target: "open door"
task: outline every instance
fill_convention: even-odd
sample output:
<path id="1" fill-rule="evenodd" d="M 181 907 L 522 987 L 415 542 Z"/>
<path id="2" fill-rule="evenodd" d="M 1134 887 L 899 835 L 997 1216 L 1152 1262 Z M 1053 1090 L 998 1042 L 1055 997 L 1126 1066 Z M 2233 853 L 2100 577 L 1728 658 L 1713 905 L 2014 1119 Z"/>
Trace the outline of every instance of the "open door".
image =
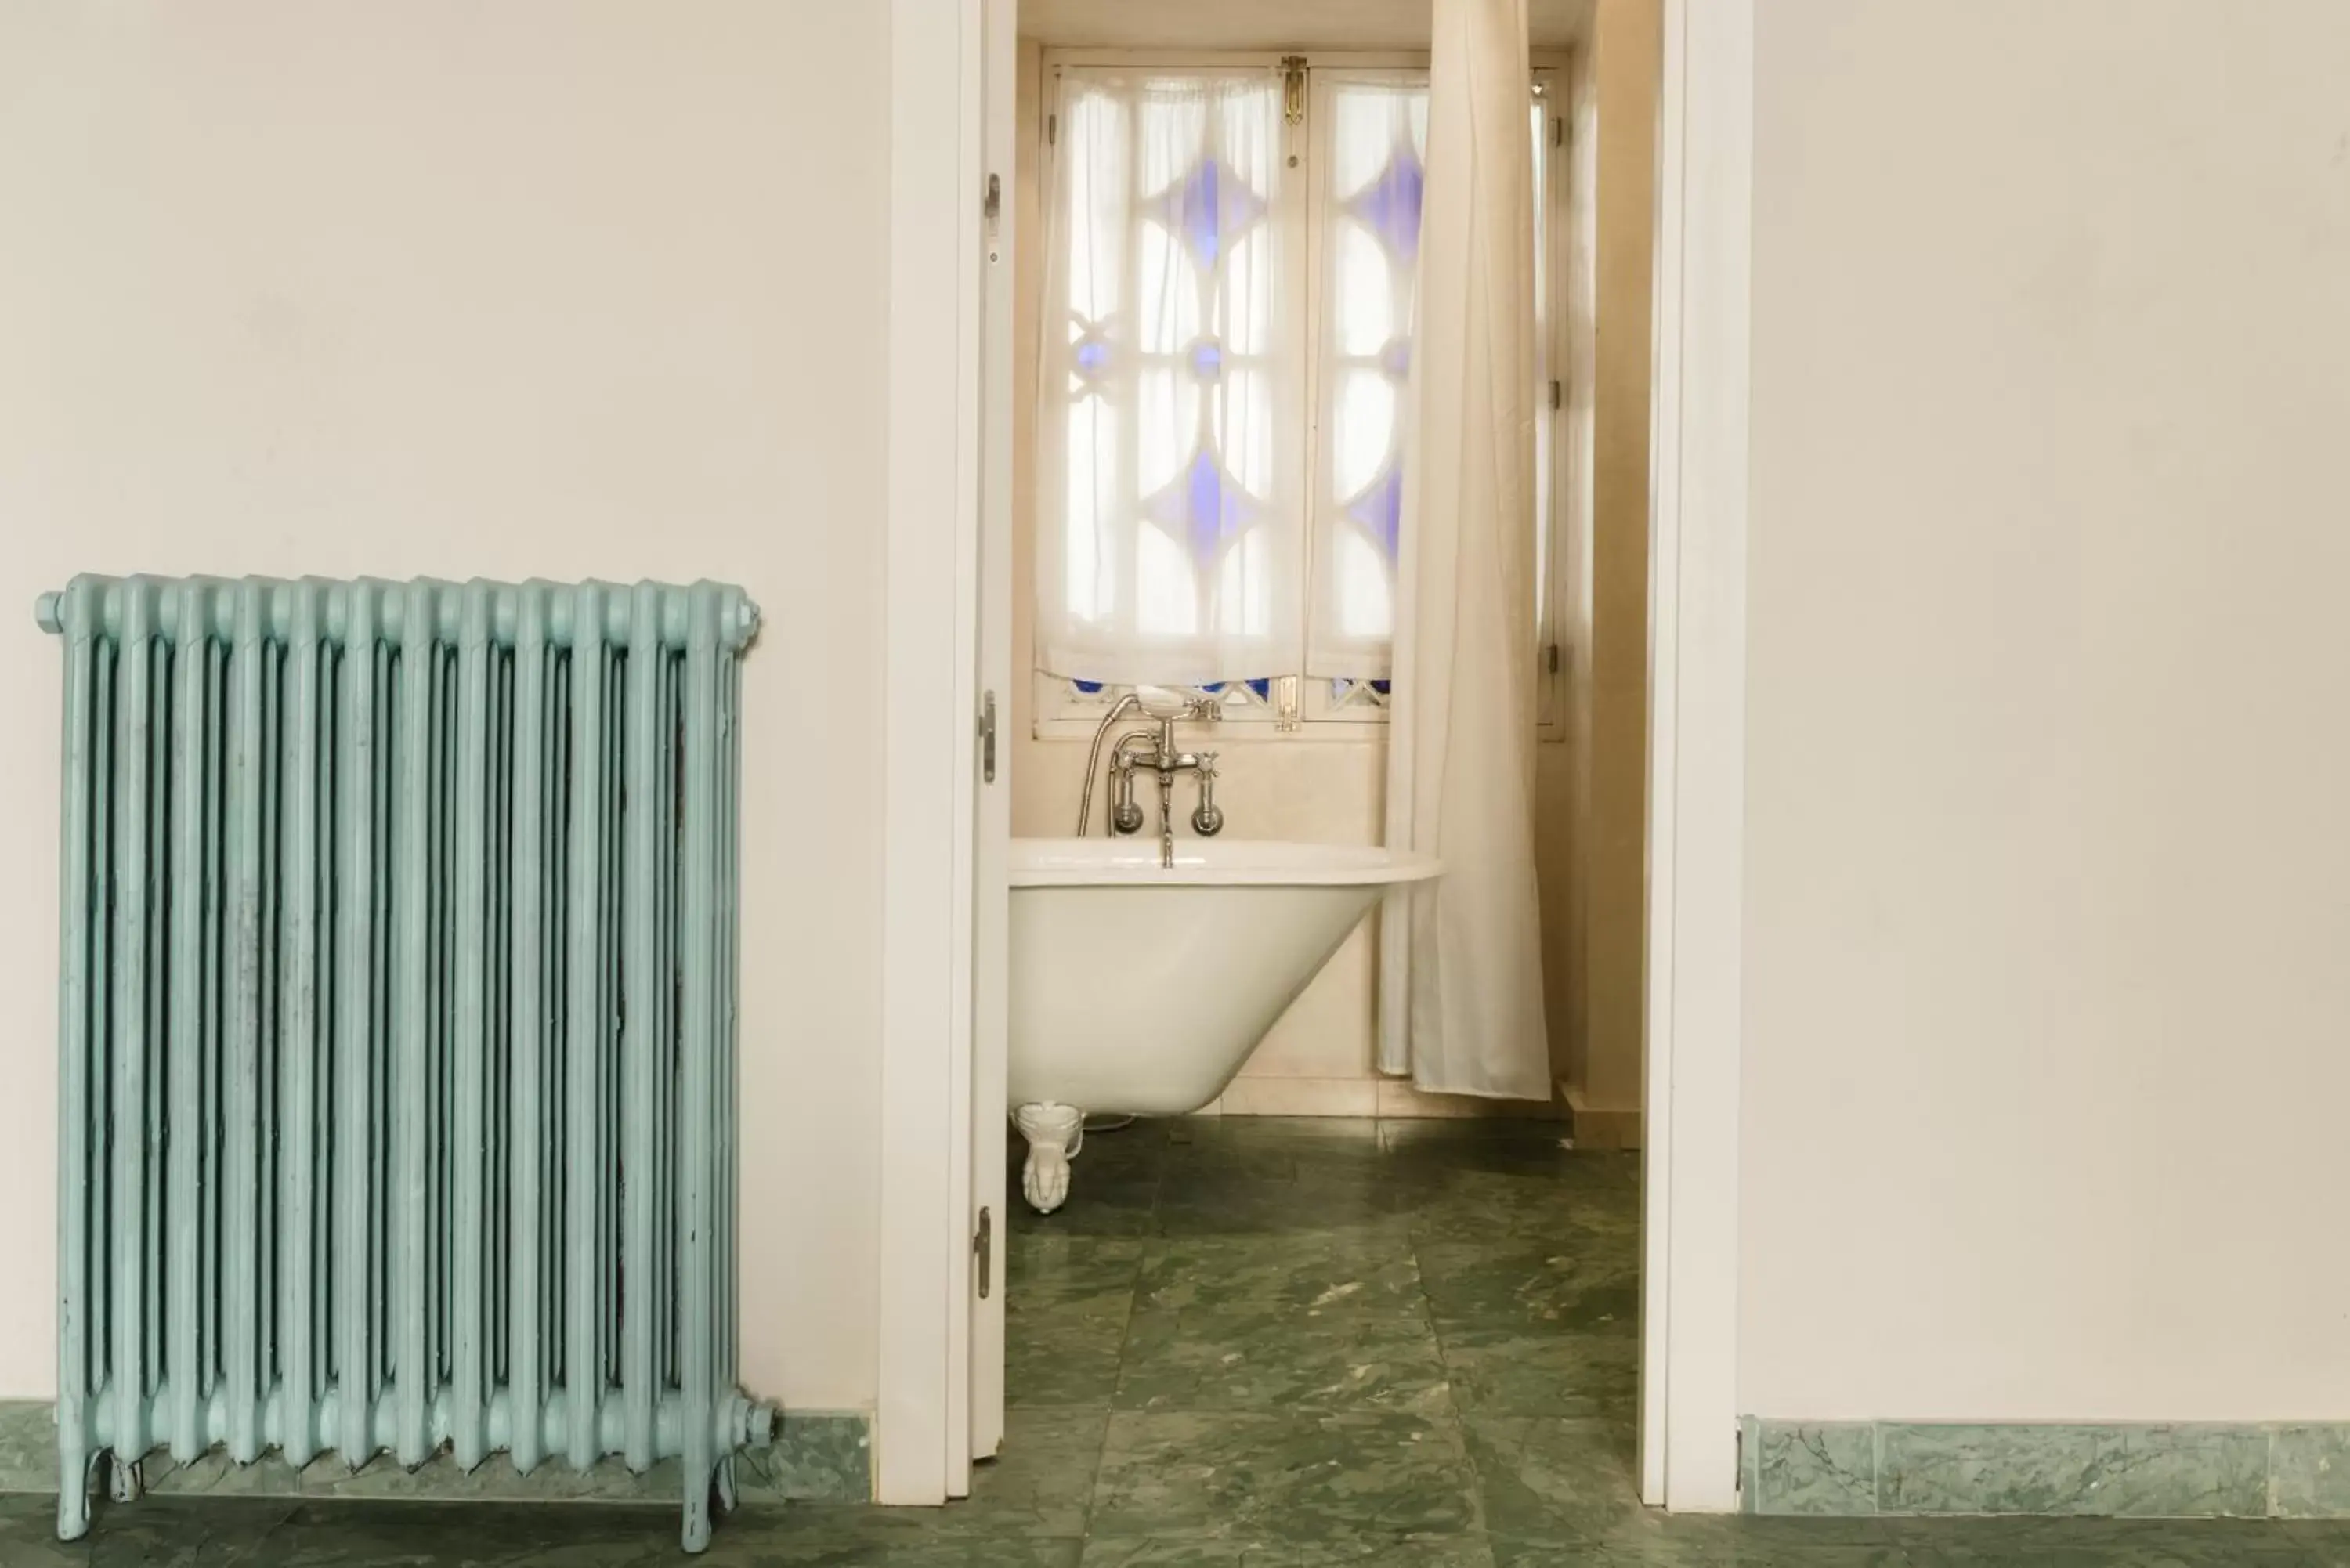
<path id="1" fill-rule="evenodd" d="M 1014 119 L 1017 83 L 1016 0 L 983 0 L 982 55 L 984 184 L 981 342 L 978 668 L 981 690 L 980 786 L 976 794 L 973 853 L 971 1190 L 975 1210 L 969 1369 L 969 1455 L 982 1460 L 996 1454 L 1003 1435 L 1008 950 L 1007 863 L 1011 819 L 1008 738 L 1000 732 L 1011 716 L 1012 582 Z"/>

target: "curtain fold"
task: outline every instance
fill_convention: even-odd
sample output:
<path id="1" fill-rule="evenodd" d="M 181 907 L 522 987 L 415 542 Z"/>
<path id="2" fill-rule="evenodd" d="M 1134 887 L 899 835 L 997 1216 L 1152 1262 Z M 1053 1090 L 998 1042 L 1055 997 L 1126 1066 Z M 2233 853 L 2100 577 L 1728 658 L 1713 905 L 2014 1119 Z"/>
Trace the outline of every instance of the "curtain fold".
<path id="1" fill-rule="evenodd" d="M 1535 374 L 1534 204 L 1525 0 L 1435 0 L 1412 398 L 1417 410 L 1405 470 L 1390 721 L 1387 843 L 1441 857 L 1443 876 L 1389 896 L 1381 930 L 1379 1064 L 1430 1091 L 1546 1100 L 1550 1095 L 1534 846 L 1536 721 L 1533 482 Z"/>

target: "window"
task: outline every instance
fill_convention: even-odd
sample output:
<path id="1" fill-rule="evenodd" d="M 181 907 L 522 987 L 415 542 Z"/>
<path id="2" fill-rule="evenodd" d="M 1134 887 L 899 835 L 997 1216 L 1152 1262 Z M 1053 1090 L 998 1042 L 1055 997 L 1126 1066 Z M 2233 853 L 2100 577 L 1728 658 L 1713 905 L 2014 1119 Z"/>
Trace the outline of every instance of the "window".
<path id="1" fill-rule="evenodd" d="M 1050 192 L 1040 374 L 1035 660 L 1040 724 L 1095 718 L 1123 687 L 1147 681 L 1214 695 L 1229 719 L 1293 722 L 1384 720 L 1400 533 L 1427 116 L 1424 68 L 1357 66 L 1303 69 L 1272 58 L 1238 65 L 1060 61 L 1054 72 L 1045 176 Z M 1548 187 L 1548 143 L 1539 99 L 1533 111 L 1539 190 Z"/>

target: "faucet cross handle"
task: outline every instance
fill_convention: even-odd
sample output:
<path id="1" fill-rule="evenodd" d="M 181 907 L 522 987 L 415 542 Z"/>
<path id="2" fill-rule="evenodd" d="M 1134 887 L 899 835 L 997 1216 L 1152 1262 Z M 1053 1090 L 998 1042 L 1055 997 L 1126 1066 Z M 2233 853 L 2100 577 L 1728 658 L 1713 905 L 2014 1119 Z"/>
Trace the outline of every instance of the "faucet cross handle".
<path id="1" fill-rule="evenodd" d="M 1215 836 L 1224 826 L 1225 814 L 1214 802 L 1214 786 L 1218 774 L 1216 752 L 1202 750 L 1195 754 L 1195 765 L 1200 791 L 1200 801 L 1191 819 L 1195 831 L 1201 836 Z"/>

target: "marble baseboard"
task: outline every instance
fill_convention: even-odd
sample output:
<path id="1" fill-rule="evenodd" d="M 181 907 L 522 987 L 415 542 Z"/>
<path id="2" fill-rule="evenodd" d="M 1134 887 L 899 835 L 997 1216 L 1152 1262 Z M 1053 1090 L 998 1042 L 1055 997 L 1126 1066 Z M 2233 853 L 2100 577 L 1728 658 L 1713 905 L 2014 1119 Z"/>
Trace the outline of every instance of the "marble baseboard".
<path id="1" fill-rule="evenodd" d="M 1794 1422 L 1750 1417 L 1743 1424 L 1742 1505 L 1746 1512 L 1768 1515 L 2057 1515 L 2145 1518 L 2350 1518 L 2350 1425 L 2169 1424 L 2081 1425 Z"/>
<path id="2" fill-rule="evenodd" d="M 1582 1087 L 1561 1080 L 1556 1086 L 1557 1096 L 1565 1110 L 1578 1148 L 1634 1150 L 1642 1147 L 1642 1113 L 1638 1107 L 1604 1107 L 1592 1105 Z"/>
<path id="3" fill-rule="evenodd" d="M 411 1473 L 383 1454 L 354 1471 L 330 1455 L 297 1470 L 274 1452 L 240 1467 L 217 1449 L 183 1467 L 158 1449 L 141 1463 L 146 1490 L 160 1494 L 219 1494 L 458 1501 L 675 1502 L 682 1485 L 675 1460 L 663 1461 L 639 1476 L 610 1458 L 582 1473 L 552 1458 L 528 1475 L 517 1473 L 507 1457 L 495 1453 L 471 1472 L 460 1469 L 444 1449 Z M 858 1502 L 871 1501 L 869 1417 L 860 1412 L 785 1414 L 771 1446 L 737 1456 L 737 1494 L 744 1503 L 791 1501 Z M 55 1493 L 58 1484 L 53 1408 L 47 1401 L 0 1401 L 0 1492 Z"/>

